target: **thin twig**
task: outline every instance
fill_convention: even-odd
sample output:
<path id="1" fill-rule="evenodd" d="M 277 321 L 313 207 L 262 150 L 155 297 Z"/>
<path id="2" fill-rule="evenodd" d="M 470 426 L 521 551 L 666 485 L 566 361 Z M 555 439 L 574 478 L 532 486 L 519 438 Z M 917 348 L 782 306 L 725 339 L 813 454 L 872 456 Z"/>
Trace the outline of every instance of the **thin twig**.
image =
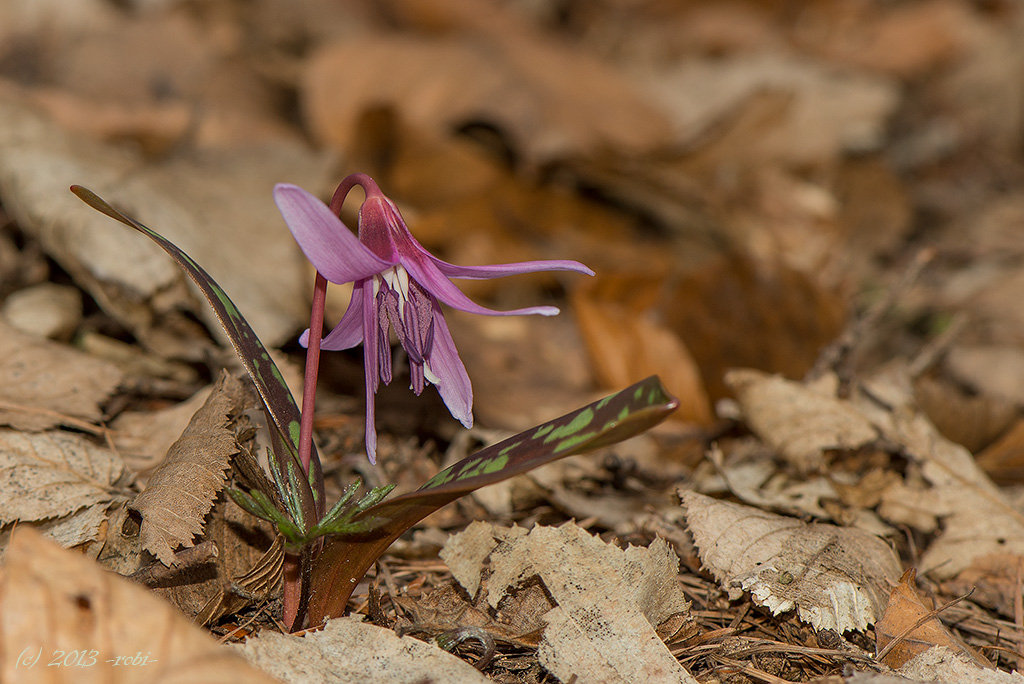
<path id="1" fill-rule="evenodd" d="M 156 561 L 145 566 L 128 576 L 129 579 L 149 587 L 157 586 L 191 569 L 204 564 L 218 557 L 219 553 L 215 543 L 211 541 L 204 541 L 192 547 L 176 551 L 171 566 L 165 566 L 161 561 Z"/>
<path id="2" fill-rule="evenodd" d="M 876 654 L 875 659 L 881 661 L 894 648 L 904 640 L 913 632 L 927 622 L 936 618 L 939 614 L 967 598 L 974 592 L 973 587 L 969 592 L 950 601 L 936 609 L 930 611 L 901 633 Z"/>
<path id="3" fill-rule="evenodd" d="M 848 384 L 851 373 L 849 368 L 851 356 L 856 349 L 864 346 L 865 341 L 878 326 L 880 321 L 918 278 L 924 267 L 935 257 L 936 249 L 929 247 L 917 252 L 898 279 L 886 292 L 884 297 L 871 306 L 863 315 L 845 328 L 838 338 L 822 350 L 812 368 L 804 378 L 808 381 L 816 379 L 831 370 L 837 374 L 844 385 Z"/>

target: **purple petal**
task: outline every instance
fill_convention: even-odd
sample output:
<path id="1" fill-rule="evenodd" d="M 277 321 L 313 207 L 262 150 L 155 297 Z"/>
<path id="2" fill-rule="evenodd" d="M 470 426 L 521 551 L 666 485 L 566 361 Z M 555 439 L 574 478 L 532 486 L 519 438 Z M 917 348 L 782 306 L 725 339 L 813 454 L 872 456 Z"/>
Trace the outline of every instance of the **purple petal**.
<path id="1" fill-rule="evenodd" d="M 524 308 L 506 311 L 500 311 L 487 308 L 473 302 L 446 277 L 431 260 L 421 257 L 406 258 L 402 258 L 402 263 L 413 278 L 431 294 L 442 302 L 454 308 L 471 313 L 498 316 L 536 314 L 549 316 L 556 315 L 560 312 L 557 307 L 549 306 L 541 306 Z"/>
<path id="2" fill-rule="evenodd" d="M 434 302 L 433 309 L 434 331 L 431 353 L 427 360 L 429 368 L 437 378 L 436 385 L 439 393 L 452 416 L 468 428 L 473 426 L 472 406 L 473 398 L 472 388 L 469 377 L 458 353 L 440 307 Z"/>
<path id="3" fill-rule="evenodd" d="M 367 455 L 371 464 L 376 464 L 375 399 L 375 395 L 378 387 L 379 375 L 377 320 L 377 313 L 374 303 L 373 288 L 363 286 L 362 291 L 362 306 L 364 333 L 364 366 L 366 389 L 366 405 L 365 442 Z"/>
<path id="4" fill-rule="evenodd" d="M 580 262 L 569 260 L 544 260 L 476 266 L 461 266 L 448 263 L 428 253 L 426 254 L 444 275 L 450 278 L 475 279 L 486 279 L 502 277 L 511 275 L 545 271 L 572 271 L 594 276 L 595 272 Z"/>
<path id="5" fill-rule="evenodd" d="M 355 285 L 348 307 L 342 318 L 329 334 L 321 340 L 321 350 L 340 350 L 352 348 L 361 343 L 363 338 L 362 293 L 364 280 Z M 299 338 L 300 345 L 304 347 L 308 346 L 309 329 L 306 329 Z"/>
<path id="6" fill-rule="evenodd" d="M 330 209 L 314 196 L 301 188 L 290 184 L 277 184 L 274 189 L 275 201 L 295 239 L 308 259 L 330 282 L 345 283 L 367 278 L 393 265 L 381 259 L 360 243 L 358 239 Z"/>

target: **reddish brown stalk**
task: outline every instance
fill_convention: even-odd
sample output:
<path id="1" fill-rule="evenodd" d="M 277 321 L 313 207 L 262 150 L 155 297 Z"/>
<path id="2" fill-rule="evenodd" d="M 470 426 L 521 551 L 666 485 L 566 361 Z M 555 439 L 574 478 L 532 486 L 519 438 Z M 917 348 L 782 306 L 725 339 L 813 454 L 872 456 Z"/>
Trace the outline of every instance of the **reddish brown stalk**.
<path id="1" fill-rule="evenodd" d="M 295 624 L 298 613 L 302 588 L 301 555 L 286 553 L 284 557 L 283 570 L 283 599 L 282 620 L 289 631 L 293 631 L 300 626 Z"/>
<path id="2" fill-rule="evenodd" d="M 311 458 L 312 432 L 321 340 L 322 336 L 327 283 L 326 278 L 317 271 L 312 302 L 304 380 L 298 452 L 300 461 L 304 471 L 308 473 Z"/>

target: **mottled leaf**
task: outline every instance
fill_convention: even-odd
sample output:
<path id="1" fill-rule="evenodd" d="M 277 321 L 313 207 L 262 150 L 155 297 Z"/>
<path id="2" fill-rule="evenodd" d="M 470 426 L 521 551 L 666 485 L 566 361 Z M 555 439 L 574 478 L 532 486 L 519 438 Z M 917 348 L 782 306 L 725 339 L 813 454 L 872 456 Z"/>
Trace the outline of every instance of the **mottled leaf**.
<path id="1" fill-rule="evenodd" d="M 419 489 L 369 508 L 353 521 L 374 517 L 379 521 L 371 531 L 332 539 L 314 563 L 309 614 L 311 624 L 317 624 L 325 618 L 342 615 L 349 595 L 366 570 L 390 544 L 413 525 L 444 505 L 474 490 L 527 471 L 554 460 L 615 443 L 640 433 L 663 420 L 677 407 L 677 400 L 667 393 L 656 376 L 652 376 L 628 388 L 559 418 L 516 435 L 482 450 L 439 472 Z"/>
<path id="2" fill-rule="evenodd" d="M 228 295 L 199 264 L 168 240 L 143 224 L 111 207 L 107 202 L 88 189 L 75 185 L 70 188 L 73 193 L 93 208 L 151 238 L 171 256 L 200 289 L 208 301 L 229 338 L 235 351 L 257 389 L 272 423 L 276 427 L 275 454 L 284 467 L 297 454 L 300 425 L 300 412 L 280 370 L 264 346 Z M 310 481 L 319 485 L 315 493 L 303 491 L 304 502 L 317 517 L 323 513 L 324 501 L 319 459 L 314 445 L 311 454 Z"/>

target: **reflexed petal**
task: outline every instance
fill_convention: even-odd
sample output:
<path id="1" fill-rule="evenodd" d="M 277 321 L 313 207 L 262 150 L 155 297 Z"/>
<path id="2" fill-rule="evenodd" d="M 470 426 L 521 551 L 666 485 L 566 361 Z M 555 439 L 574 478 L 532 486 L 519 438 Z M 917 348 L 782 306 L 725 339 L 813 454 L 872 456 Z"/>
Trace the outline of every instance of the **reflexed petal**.
<path id="1" fill-rule="evenodd" d="M 329 334 L 321 340 L 321 350 L 340 350 L 352 348 L 361 343 L 363 339 L 362 291 L 364 286 L 364 282 L 359 282 L 353 289 L 352 296 L 345 314 Z M 309 331 L 308 328 L 299 338 L 300 345 L 307 348 Z"/>
<path id="2" fill-rule="evenodd" d="M 442 302 L 454 308 L 471 313 L 501 316 L 535 314 L 550 316 L 559 314 L 558 307 L 548 306 L 540 306 L 504 311 L 500 311 L 487 308 L 475 303 L 463 293 L 427 258 L 403 258 L 402 263 L 417 282 L 427 291 Z"/>
<path id="3" fill-rule="evenodd" d="M 582 263 L 571 260 L 545 260 L 476 266 L 460 266 L 446 262 L 428 253 L 428 257 L 437 266 L 441 273 L 450 278 L 473 279 L 488 279 L 520 274 L 545 271 L 572 271 L 594 276 L 594 272 Z"/>
<path id="4" fill-rule="evenodd" d="M 301 188 L 288 184 L 277 184 L 274 189 L 274 199 L 290 230 L 305 255 L 315 268 L 331 282 L 344 283 L 367 278 L 389 267 L 389 263 L 381 259 L 360 243 L 358 239 L 330 209 L 314 196 Z"/>
<path id="5" fill-rule="evenodd" d="M 366 387 L 366 405 L 365 442 L 367 454 L 372 465 L 376 463 L 375 396 L 379 383 L 378 339 L 377 328 L 378 324 L 377 313 L 374 303 L 373 288 L 363 286 L 362 291 L 363 301 L 362 306 L 364 333 L 364 367 Z"/>
<path id="6" fill-rule="evenodd" d="M 440 307 L 435 301 L 433 305 L 434 332 L 431 352 L 427 364 L 431 372 L 436 376 L 436 380 L 432 380 L 437 387 L 439 393 L 452 416 L 468 428 L 473 426 L 472 404 L 473 398 L 472 388 L 469 377 L 458 353 Z"/>

